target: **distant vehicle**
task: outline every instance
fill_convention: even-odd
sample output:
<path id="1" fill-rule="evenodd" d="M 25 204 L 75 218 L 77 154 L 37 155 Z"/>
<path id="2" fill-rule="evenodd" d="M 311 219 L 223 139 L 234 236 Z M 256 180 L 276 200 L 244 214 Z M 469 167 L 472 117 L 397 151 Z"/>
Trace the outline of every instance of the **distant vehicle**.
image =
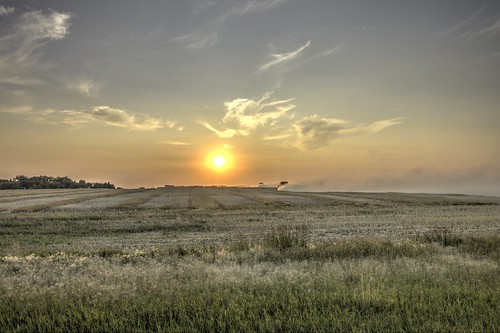
<path id="1" fill-rule="evenodd" d="M 280 187 L 287 185 L 290 182 L 286 181 L 282 181 L 278 184 L 280 185 L 268 185 L 262 182 L 261 181 L 258 185 L 259 188 L 274 189 L 277 191 L 278 191 Z"/>

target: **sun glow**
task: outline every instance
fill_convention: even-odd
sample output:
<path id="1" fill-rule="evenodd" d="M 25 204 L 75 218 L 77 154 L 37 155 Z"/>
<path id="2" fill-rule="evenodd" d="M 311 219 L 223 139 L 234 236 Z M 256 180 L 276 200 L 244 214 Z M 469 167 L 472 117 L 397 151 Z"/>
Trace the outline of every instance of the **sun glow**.
<path id="1" fill-rule="evenodd" d="M 224 157 L 219 155 L 215 157 L 212 162 L 218 168 L 222 168 L 225 164 L 226 162 Z"/>
<path id="2" fill-rule="evenodd" d="M 227 172 L 233 168 L 234 161 L 233 157 L 230 152 L 224 149 L 215 150 L 208 154 L 205 161 L 205 166 L 214 171 L 219 172 Z"/>

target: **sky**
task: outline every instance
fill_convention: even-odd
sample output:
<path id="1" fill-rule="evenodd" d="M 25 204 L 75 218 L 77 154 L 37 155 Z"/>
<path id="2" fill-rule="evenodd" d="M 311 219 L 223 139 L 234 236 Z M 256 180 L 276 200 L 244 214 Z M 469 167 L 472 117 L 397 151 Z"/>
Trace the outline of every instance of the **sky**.
<path id="1" fill-rule="evenodd" d="M 287 179 L 289 190 L 318 191 L 389 191 L 459 193 L 500 195 L 500 2 L 476 0 L 369 1 L 303 0 L 19 1 L 0 0 L 0 179 L 9 179 L 19 175 L 67 176 L 75 180 L 108 181 L 123 187 L 178 185 L 233 185 L 256 186 L 260 181 L 270 185 Z M 226 159 L 223 167 L 214 166 L 212 160 L 219 155 Z"/>

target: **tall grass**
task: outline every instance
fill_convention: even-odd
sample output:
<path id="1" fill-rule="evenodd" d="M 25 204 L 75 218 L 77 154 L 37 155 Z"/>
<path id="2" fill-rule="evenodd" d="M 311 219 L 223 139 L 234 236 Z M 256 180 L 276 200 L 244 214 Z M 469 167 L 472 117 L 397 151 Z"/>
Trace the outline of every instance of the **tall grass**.
<path id="1" fill-rule="evenodd" d="M 118 300 L 101 296 L 97 299 L 89 295 L 65 298 L 56 294 L 47 294 L 13 300 L 8 298 L 0 301 L 7 312 L 2 313 L 2 330 L 22 332 L 30 331 L 51 332 L 84 331 L 92 332 L 115 331 L 207 331 L 216 332 L 285 331 L 296 332 L 327 331 L 384 331 L 388 332 L 429 331 L 439 332 L 448 331 L 498 331 L 500 327 L 493 307 L 500 305 L 491 295 L 484 292 L 478 293 L 469 287 L 457 289 L 447 288 L 426 288 L 419 286 L 418 296 L 413 296 L 411 288 L 400 286 L 400 291 L 384 290 L 385 297 L 365 298 L 362 287 L 343 284 L 325 286 L 306 292 L 297 284 L 274 283 L 267 285 L 260 285 L 239 289 L 226 287 L 185 289 L 174 295 L 162 295 L 158 297 L 154 294 L 136 295 Z M 489 301 L 492 307 L 481 306 Z"/>
<path id="2" fill-rule="evenodd" d="M 435 228 L 424 233 L 416 239 L 428 243 L 435 243 L 445 247 L 454 247 L 459 251 L 465 253 L 482 256 L 487 256 L 498 261 L 500 258 L 500 235 L 496 234 L 478 235 L 463 235 L 454 233 L 448 228 Z"/>
<path id="3" fill-rule="evenodd" d="M 408 241 L 400 242 L 372 239 L 347 239 L 335 242 L 311 243 L 307 226 L 279 227 L 271 230 L 261 239 L 251 239 L 241 244 L 220 246 L 188 247 L 129 252 L 117 249 L 102 249 L 94 253 L 67 254 L 62 253 L 22 256 L 5 256 L 0 258 L 0 274 L 3 278 L 0 288 L 0 332 L 52 331 L 211 331 L 215 332 L 298 331 L 500 331 L 500 282 L 498 278 L 500 271 L 496 258 L 497 248 L 494 237 L 464 237 L 457 245 L 469 244 L 450 258 L 446 247 L 430 238 L 425 242 Z M 462 257 L 473 253 L 478 259 Z"/>

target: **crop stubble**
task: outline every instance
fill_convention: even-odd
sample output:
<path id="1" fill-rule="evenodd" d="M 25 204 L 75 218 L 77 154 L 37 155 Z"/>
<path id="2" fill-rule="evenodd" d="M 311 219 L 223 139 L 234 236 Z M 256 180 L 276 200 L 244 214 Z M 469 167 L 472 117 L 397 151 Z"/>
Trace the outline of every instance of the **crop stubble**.
<path id="1" fill-rule="evenodd" d="M 50 331 L 73 330 L 96 331 L 118 330 L 217 331 L 320 331 L 379 330 L 410 331 L 500 331 L 499 303 L 500 217 L 500 198 L 473 196 L 422 194 L 327 192 L 323 193 L 281 192 L 258 188 L 168 187 L 147 190 L 45 191 L 20 191 L 0 197 L 0 318 L 0 330 L 15 331 L 46 330 Z M 24 317 L 18 313 L 35 313 Z"/>

